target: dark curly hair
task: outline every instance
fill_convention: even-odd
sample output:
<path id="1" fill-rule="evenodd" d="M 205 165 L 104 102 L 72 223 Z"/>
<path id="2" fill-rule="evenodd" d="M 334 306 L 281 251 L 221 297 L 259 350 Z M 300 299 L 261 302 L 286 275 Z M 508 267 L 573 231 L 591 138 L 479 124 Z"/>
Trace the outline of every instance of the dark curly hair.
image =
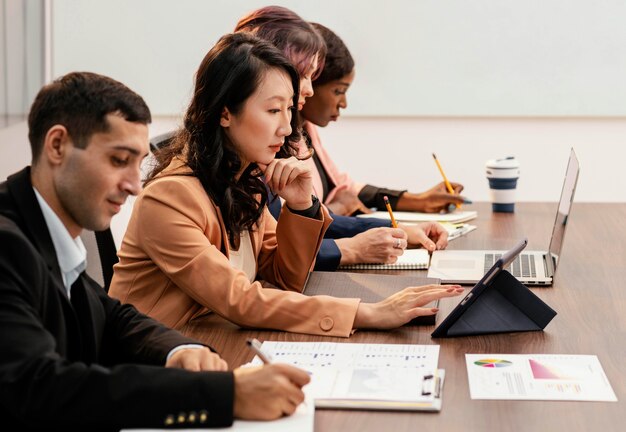
<path id="1" fill-rule="evenodd" d="M 297 106 L 299 90 L 299 76 L 291 62 L 272 44 L 248 33 L 236 33 L 223 36 L 203 59 L 197 72 L 193 96 L 184 118 L 184 125 L 174 138 L 172 144 L 156 152 L 157 164 L 148 177 L 148 183 L 169 165 L 173 158 L 179 156 L 184 160 L 202 184 L 208 195 L 219 208 L 227 231 L 231 247 L 238 248 L 241 231 L 253 229 L 263 212 L 267 199 L 267 190 L 261 178 L 262 174 L 255 163 L 251 163 L 236 181 L 236 176 L 242 165 L 241 160 L 220 124 L 220 117 L 225 107 L 233 114 L 239 114 L 246 100 L 256 91 L 267 71 L 274 68 L 284 71 L 290 77 L 294 91 L 293 102 Z M 297 143 L 300 139 L 297 114 L 295 110 L 291 120 L 292 133 L 286 140 L 277 157 L 288 157 L 297 154 Z"/>
<path id="2" fill-rule="evenodd" d="M 347 47 L 338 35 L 323 25 L 316 23 L 310 23 L 322 37 L 326 45 L 326 53 L 324 67 L 319 76 L 314 80 L 313 85 L 322 85 L 341 78 L 347 75 L 353 70 L 355 65 L 354 60 Z"/>

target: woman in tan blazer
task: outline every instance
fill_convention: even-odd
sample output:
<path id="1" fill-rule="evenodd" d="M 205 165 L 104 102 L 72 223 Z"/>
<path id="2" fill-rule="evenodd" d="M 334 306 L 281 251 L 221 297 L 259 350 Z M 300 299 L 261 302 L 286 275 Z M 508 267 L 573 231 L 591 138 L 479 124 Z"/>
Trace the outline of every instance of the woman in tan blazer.
<path id="1" fill-rule="evenodd" d="M 180 328 L 194 318 L 212 311 L 242 326 L 270 328 L 296 332 L 348 337 L 356 327 L 391 328 L 401 325 L 419 315 L 432 314 L 433 310 L 419 307 L 437 298 L 460 294 L 459 286 L 430 286 L 409 288 L 379 303 L 365 304 L 356 299 L 340 299 L 324 296 L 310 297 L 300 294 L 330 219 L 327 211 L 312 195 L 312 174 L 305 164 L 291 155 L 299 138 L 295 107 L 301 97 L 298 72 L 274 46 L 248 34 L 225 35 L 203 60 L 197 73 L 195 91 L 182 128 L 171 146 L 157 154 L 158 164 L 150 175 L 147 185 L 138 198 L 119 254 L 120 262 L 115 268 L 110 294 L 173 327 Z M 268 186 L 286 203 L 277 224 L 267 210 L 265 185 L 260 178 L 264 173 Z M 264 288 L 257 279 L 268 281 L 281 289 Z M 310 67 L 316 68 L 317 47 Z"/>

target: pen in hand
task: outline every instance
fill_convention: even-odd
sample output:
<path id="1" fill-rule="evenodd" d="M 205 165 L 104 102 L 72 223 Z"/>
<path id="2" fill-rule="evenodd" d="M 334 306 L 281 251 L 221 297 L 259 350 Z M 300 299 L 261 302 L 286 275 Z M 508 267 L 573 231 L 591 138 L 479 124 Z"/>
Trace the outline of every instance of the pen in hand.
<path id="1" fill-rule="evenodd" d="M 247 339 L 246 343 L 251 350 L 261 359 L 263 363 L 267 365 L 272 363 L 272 357 L 261 349 L 261 342 L 254 338 L 250 338 L 252 339 Z M 308 371 L 304 371 L 309 375 L 312 375 L 312 373 Z M 306 407 L 307 403 L 306 400 L 302 402 Z"/>
<path id="2" fill-rule="evenodd" d="M 251 338 L 246 341 L 248 346 L 261 360 L 265 364 L 272 364 L 272 357 L 268 354 L 262 351 L 261 347 L 262 343 L 255 338 Z"/>

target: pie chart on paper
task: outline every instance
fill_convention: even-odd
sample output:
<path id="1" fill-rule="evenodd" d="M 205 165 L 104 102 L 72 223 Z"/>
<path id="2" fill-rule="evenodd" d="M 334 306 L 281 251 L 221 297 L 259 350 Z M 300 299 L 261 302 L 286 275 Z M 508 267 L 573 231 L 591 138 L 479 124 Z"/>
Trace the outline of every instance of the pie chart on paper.
<path id="1" fill-rule="evenodd" d="M 513 364 L 511 361 L 499 359 L 480 359 L 482 360 L 475 361 L 474 364 L 481 367 L 490 368 L 498 368 L 511 366 Z"/>

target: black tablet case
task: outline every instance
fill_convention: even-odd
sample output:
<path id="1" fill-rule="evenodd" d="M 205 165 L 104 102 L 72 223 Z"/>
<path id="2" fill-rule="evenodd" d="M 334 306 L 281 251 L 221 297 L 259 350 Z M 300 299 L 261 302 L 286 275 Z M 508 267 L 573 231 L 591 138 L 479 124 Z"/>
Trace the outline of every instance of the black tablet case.
<path id="1" fill-rule="evenodd" d="M 556 316 L 556 312 L 546 304 L 507 271 L 503 269 L 493 280 L 466 308 L 459 317 L 450 321 L 446 319 L 432 333 L 431 337 L 449 337 L 501 333 L 543 330 L 550 321 Z"/>
<path id="2" fill-rule="evenodd" d="M 440 280 L 436 278 L 429 278 L 406 275 L 374 274 L 370 273 L 335 272 L 314 271 L 310 274 L 305 286 L 303 293 L 310 296 L 319 295 L 327 295 L 342 298 L 360 298 L 363 302 L 372 303 L 378 302 L 407 287 L 433 284 L 440 285 Z M 406 324 L 413 325 L 434 325 L 436 321 L 436 314 L 425 316 L 419 316 Z M 439 307 L 438 300 L 423 306 L 427 308 Z"/>

